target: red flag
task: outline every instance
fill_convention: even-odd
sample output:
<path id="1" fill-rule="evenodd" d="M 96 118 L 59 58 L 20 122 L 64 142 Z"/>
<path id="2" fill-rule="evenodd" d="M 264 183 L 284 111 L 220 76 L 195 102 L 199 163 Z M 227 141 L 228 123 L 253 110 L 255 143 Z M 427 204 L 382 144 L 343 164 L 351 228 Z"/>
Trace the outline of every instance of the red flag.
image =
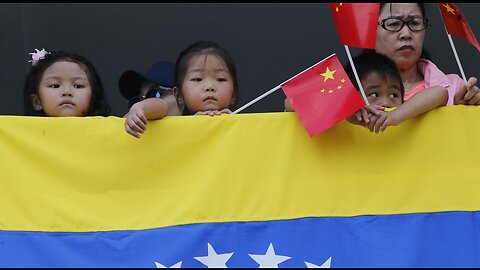
<path id="1" fill-rule="evenodd" d="M 442 17 L 446 30 L 448 34 L 462 38 L 466 40 L 470 43 L 476 48 L 480 51 L 480 46 L 466 19 L 460 11 L 454 4 L 450 3 L 439 3 L 439 7 L 441 11 Z"/>
<path id="2" fill-rule="evenodd" d="M 330 8 L 335 22 L 338 35 L 342 44 L 354 47 L 375 49 L 376 36 L 380 11 L 380 3 L 330 3 Z"/>
<path id="3" fill-rule="evenodd" d="M 357 111 L 365 105 L 364 101 L 351 82 L 336 55 L 332 55 L 292 78 L 281 85 L 284 92 L 289 99 L 293 107 L 310 136 L 312 137 L 334 125 Z"/>

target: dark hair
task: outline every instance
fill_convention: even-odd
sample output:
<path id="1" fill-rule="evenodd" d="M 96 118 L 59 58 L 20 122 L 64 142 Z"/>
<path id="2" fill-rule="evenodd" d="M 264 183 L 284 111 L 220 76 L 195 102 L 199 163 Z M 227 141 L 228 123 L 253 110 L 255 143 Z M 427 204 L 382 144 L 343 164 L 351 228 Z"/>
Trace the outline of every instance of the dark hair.
<path id="1" fill-rule="evenodd" d="M 24 106 L 24 115 L 29 116 L 46 116 L 43 110 L 39 111 L 34 110 L 31 98 L 31 95 L 39 95 L 39 85 L 45 71 L 47 69 L 56 62 L 65 61 L 78 64 L 87 74 L 92 91 L 90 103 L 86 116 L 108 116 L 111 109 L 105 98 L 103 85 L 92 63 L 82 56 L 66 51 L 56 51 L 45 55 L 44 59 L 39 60 L 36 64 L 32 66 L 26 77 L 23 90 Z"/>
<path id="2" fill-rule="evenodd" d="M 178 90 L 178 95 L 177 100 L 179 101 L 179 105 L 183 108 L 183 115 L 190 115 L 195 112 L 191 112 L 187 106 L 182 106 L 185 104 L 180 104 L 180 100 L 183 100 L 183 83 L 189 63 L 192 57 L 203 54 L 208 54 L 215 55 L 223 59 L 233 79 L 233 91 L 234 103 L 232 106 L 238 101 L 239 95 L 237 76 L 236 68 L 233 59 L 229 53 L 217 43 L 209 41 L 200 41 L 191 45 L 181 52 L 178 57 L 176 61 L 175 68 L 175 85 Z"/>
<path id="3" fill-rule="evenodd" d="M 352 59 L 360 81 L 364 80 L 367 76 L 373 72 L 377 73 L 381 78 L 385 80 L 390 77 L 399 82 L 402 102 L 404 98 L 404 88 L 400 74 L 398 69 L 396 65 L 390 58 L 385 55 L 377 53 L 373 50 L 364 50 L 363 53 L 357 56 Z M 353 70 L 350 64 L 345 66 L 345 70 L 347 74 L 352 82 L 356 81 L 354 75 Z"/>
<path id="4" fill-rule="evenodd" d="M 429 52 L 422 46 L 422 51 L 420 57 L 428 60 L 433 61 L 433 60 Z M 424 3 L 416 3 L 419 7 L 421 11 L 422 17 L 426 18 L 426 7 Z M 380 12 L 387 4 L 391 4 L 393 3 L 380 3 Z M 391 5 L 390 6 L 390 14 L 391 12 Z"/>
<path id="5" fill-rule="evenodd" d="M 422 17 L 425 17 L 426 13 L 425 4 L 423 3 L 416 3 L 419 7 L 421 9 Z M 380 11 L 384 8 L 386 4 L 391 4 L 393 3 L 380 3 Z M 391 5 L 390 6 L 391 9 Z"/>

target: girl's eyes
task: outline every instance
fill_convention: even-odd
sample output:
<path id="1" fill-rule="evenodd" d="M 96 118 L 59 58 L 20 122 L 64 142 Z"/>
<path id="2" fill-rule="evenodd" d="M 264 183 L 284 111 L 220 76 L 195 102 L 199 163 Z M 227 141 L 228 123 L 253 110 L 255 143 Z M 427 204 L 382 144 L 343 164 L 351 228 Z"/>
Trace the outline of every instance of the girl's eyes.
<path id="1" fill-rule="evenodd" d="M 52 84 L 48 84 L 48 87 L 51 88 L 60 88 L 60 84 L 54 83 Z M 86 86 L 83 84 L 74 84 L 73 87 L 77 89 L 85 88 Z"/>
<path id="2" fill-rule="evenodd" d="M 202 78 L 194 78 L 190 79 L 190 81 L 198 82 L 202 81 Z M 224 82 L 228 80 L 225 78 L 217 78 L 216 80 L 219 82 Z"/>
<path id="3" fill-rule="evenodd" d="M 396 98 L 400 97 L 396 94 L 390 94 L 390 96 L 389 97 L 393 99 Z"/>
<path id="4" fill-rule="evenodd" d="M 374 92 L 372 93 L 368 96 L 374 97 L 378 97 L 378 93 Z"/>

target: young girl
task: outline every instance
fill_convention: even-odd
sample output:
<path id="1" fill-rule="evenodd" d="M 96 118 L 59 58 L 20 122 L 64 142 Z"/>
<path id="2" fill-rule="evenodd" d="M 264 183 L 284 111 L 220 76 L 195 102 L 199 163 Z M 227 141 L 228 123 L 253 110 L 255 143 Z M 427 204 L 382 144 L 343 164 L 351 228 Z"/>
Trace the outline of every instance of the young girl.
<path id="1" fill-rule="evenodd" d="M 205 41 L 201 41 L 193 44 L 179 54 L 175 67 L 175 83 L 174 92 L 183 115 L 209 115 L 211 116 L 231 113 L 230 109 L 235 103 L 238 97 L 238 85 L 236 75 L 236 69 L 232 58 L 227 51 L 214 42 Z M 134 104 L 127 115 L 125 126 L 127 133 L 139 138 L 146 128 L 147 120 L 160 119 L 167 115 L 168 107 L 161 99 L 147 99 L 142 102 Z"/>
<path id="2" fill-rule="evenodd" d="M 110 108 L 105 99 L 103 87 L 99 77 L 93 65 L 88 60 L 81 56 L 66 51 L 48 52 L 43 49 L 32 54 L 32 66 L 26 77 L 24 85 L 24 114 L 28 116 L 48 116 L 52 117 L 71 116 L 108 116 L 110 112 Z"/>
<path id="3" fill-rule="evenodd" d="M 360 80 L 370 105 L 366 106 L 350 117 L 347 120 L 355 124 L 363 125 L 371 131 L 377 133 L 383 131 L 389 126 L 395 126 L 410 118 L 424 113 L 441 106 L 445 106 L 448 100 L 448 92 L 446 88 L 438 86 L 433 87 L 427 91 L 423 91 L 412 97 L 408 101 L 404 102 L 404 95 L 405 93 L 400 74 L 395 64 L 391 59 L 384 55 L 368 50 L 353 59 Z M 346 72 L 353 81 L 354 78 L 353 72 L 351 66 L 345 67 Z M 383 111 L 387 108 L 393 108 L 397 108 L 393 110 Z"/>

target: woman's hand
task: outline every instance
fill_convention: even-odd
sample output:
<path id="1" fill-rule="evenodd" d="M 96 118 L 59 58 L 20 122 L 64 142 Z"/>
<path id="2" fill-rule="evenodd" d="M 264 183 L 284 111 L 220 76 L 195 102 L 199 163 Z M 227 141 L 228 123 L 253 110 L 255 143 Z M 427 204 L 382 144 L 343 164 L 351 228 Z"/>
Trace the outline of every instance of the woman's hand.
<path id="1" fill-rule="evenodd" d="M 480 105 L 480 90 L 478 86 L 476 86 L 477 80 L 475 77 L 471 77 L 467 82 L 455 95 L 454 100 L 454 104 L 457 105 Z"/>

